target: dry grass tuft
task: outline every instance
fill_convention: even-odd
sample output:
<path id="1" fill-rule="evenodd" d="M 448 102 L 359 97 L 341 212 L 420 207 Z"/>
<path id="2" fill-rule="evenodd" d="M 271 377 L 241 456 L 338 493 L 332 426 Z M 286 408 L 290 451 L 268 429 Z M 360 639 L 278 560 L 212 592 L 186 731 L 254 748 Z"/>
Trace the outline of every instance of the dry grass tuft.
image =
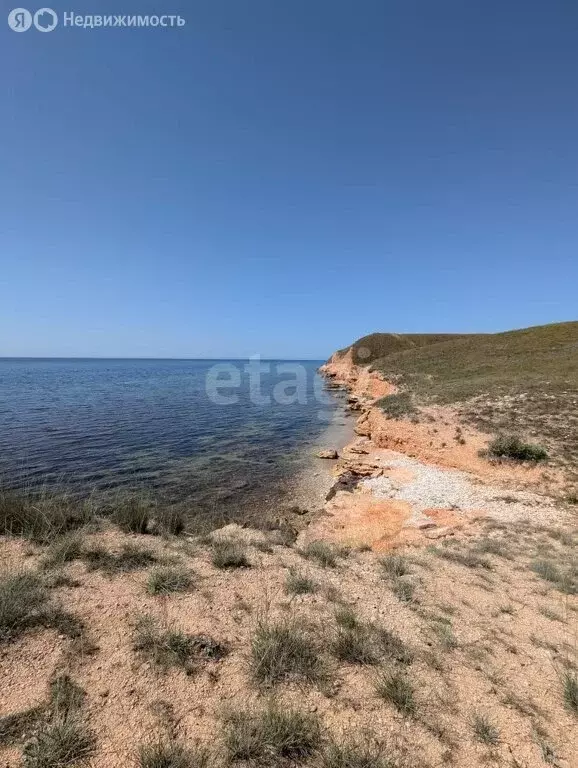
<path id="1" fill-rule="evenodd" d="M 315 581 L 305 574 L 294 569 L 291 569 L 287 577 L 285 585 L 285 589 L 288 594 L 299 595 L 303 594 L 314 593 L 318 588 Z"/>
<path id="2" fill-rule="evenodd" d="M 232 539 L 221 539 L 211 540 L 213 550 L 212 557 L 212 562 L 214 566 L 220 569 L 228 569 L 244 567 L 250 567 L 251 565 L 247 555 L 247 548 L 243 543 Z"/>
<path id="3" fill-rule="evenodd" d="M 472 727 L 476 740 L 487 745 L 495 746 L 499 743 L 500 737 L 498 728 L 494 725 L 488 716 L 482 713 L 474 713 L 472 720 Z"/>
<path id="4" fill-rule="evenodd" d="M 300 551 L 300 554 L 307 559 L 314 560 L 319 565 L 323 567 L 336 567 L 337 563 L 338 554 L 335 548 L 329 544 L 323 541 L 317 540 L 310 543 Z"/>
<path id="5" fill-rule="evenodd" d="M 93 735 L 81 724 L 72 719 L 58 719 L 46 725 L 25 745 L 23 755 L 23 765 L 27 768 L 65 768 L 84 764 L 93 754 L 95 747 L 95 741 Z"/>
<path id="6" fill-rule="evenodd" d="M 58 496 L 45 491 L 37 493 L 0 489 L 0 535 L 17 536 L 42 544 L 49 543 L 59 536 L 84 526 L 94 520 L 95 512 L 90 502 L 78 502 L 65 495 Z"/>
<path id="7" fill-rule="evenodd" d="M 164 629 L 151 615 L 145 615 L 138 618 L 135 624 L 133 638 L 133 646 L 134 650 L 144 655 L 160 666 L 167 668 L 172 666 L 181 667 L 190 673 L 198 663 L 210 660 L 221 660 L 228 652 L 228 648 L 224 645 L 205 635 L 190 635 L 174 629 Z"/>
<path id="8" fill-rule="evenodd" d="M 192 749 L 184 746 L 173 740 L 160 740 L 153 743 L 141 745 L 138 751 L 138 768 L 206 768 L 209 764 L 209 754 L 205 749 L 201 748 Z"/>
<path id="9" fill-rule="evenodd" d="M 566 670 L 563 675 L 563 693 L 565 705 L 568 709 L 578 715 L 578 677 L 577 673 L 569 670 Z"/>
<path id="10" fill-rule="evenodd" d="M 263 620 L 259 622 L 251 643 L 251 668 L 254 679 L 260 684 L 273 685 L 285 680 L 294 679 L 309 682 L 322 682 L 326 677 L 326 669 L 320 654 L 319 643 L 313 638 L 311 627 L 296 619 L 288 619 L 274 623 Z"/>
<path id="11" fill-rule="evenodd" d="M 148 548 L 130 542 L 122 545 L 121 549 L 118 553 L 114 553 L 99 545 L 84 549 L 81 556 L 89 570 L 101 570 L 110 574 L 121 572 L 129 572 L 146 568 L 158 562 L 157 556 Z"/>
<path id="12" fill-rule="evenodd" d="M 174 592 L 184 592 L 191 589 L 194 583 L 192 572 L 181 567 L 174 567 L 168 566 L 154 569 L 150 574 L 147 583 L 147 591 L 152 595 L 162 595 Z"/>
<path id="13" fill-rule="evenodd" d="M 322 738 L 319 720 L 316 714 L 289 708 L 278 709 L 276 705 L 271 703 L 263 710 L 252 710 L 228 711 L 224 717 L 224 738 L 227 764 L 232 765 L 257 766 L 277 766 L 298 764 L 314 755 L 320 746 Z"/>
<path id="14" fill-rule="evenodd" d="M 391 751 L 387 745 L 365 735 L 365 738 L 338 741 L 332 740 L 326 745 L 320 757 L 321 768 L 394 768 L 395 764 L 391 758 Z"/>
<path id="15" fill-rule="evenodd" d="M 407 674 L 398 670 L 387 670 L 379 674 L 375 683 L 375 688 L 376 692 L 382 699 L 391 703 L 404 715 L 414 715 L 416 711 L 416 706 L 414 690 L 410 680 Z"/>

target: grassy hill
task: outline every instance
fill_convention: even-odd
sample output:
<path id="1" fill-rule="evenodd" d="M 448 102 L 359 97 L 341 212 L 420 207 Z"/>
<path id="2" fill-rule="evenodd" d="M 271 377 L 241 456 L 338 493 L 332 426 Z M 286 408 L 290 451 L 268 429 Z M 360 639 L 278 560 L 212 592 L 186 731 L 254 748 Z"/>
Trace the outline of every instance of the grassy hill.
<path id="1" fill-rule="evenodd" d="M 568 468 L 575 468 L 578 464 L 578 322 L 565 322 L 494 334 L 450 335 L 414 335 L 372 334 L 352 344 L 354 361 L 382 372 L 387 379 L 412 392 L 418 403 L 458 404 L 464 416 L 489 432 L 506 431 L 525 434 L 544 441 Z"/>

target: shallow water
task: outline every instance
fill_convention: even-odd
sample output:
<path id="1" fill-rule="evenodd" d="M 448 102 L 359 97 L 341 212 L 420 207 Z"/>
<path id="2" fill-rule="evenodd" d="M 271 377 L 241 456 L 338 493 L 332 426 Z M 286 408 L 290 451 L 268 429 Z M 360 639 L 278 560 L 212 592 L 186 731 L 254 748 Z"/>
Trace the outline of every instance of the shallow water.
<path id="1" fill-rule="evenodd" d="M 288 478 L 297 471 L 304 457 L 303 447 L 316 443 L 341 406 L 315 372 L 321 361 L 304 361 L 294 364 L 262 361 L 270 368 L 257 380 L 247 371 L 247 361 L 218 361 L 228 366 L 220 380 L 239 384 L 217 390 L 217 394 L 237 402 L 224 405 L 214 400 L 215 361 L 190 360 L 0 359 L 0 477 L 6 486 L 63 486 L 83 494 L 93 489 L 144 488 L 171 501 L 206 507 L 239 507 L 279 497 Z M 279 386 L 288 383 L 282 395 L 292 403 L 279 402 Z M 299 378 L 300 388 L 289 386 Z"/>

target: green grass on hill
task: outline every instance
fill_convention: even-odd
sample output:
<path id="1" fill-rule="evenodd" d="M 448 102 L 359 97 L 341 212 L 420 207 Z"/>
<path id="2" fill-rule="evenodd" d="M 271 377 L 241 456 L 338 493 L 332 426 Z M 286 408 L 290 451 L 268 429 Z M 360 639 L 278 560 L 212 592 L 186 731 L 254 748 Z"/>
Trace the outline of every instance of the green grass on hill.
<path id="1" fill-rule="evenodd" d="M 440 402 L 457 402 L 480 394 L 509 394 L 523 392 L 536 388 L 548 392 L 570 389 L 578 390 L 578 322 L 568 322 L 496 334 L 463 336 L 440 341 L 441 337 L 418 337 L 422 342 L 410 348 L 390 352 L 372 361 L 372 368 L 382 371 L 389 378 L 401 380 L 418 394 L 428 396 Z M 389 334 L 383 334 L 387 340 L 383 347 L 387 347 Z"/>
<path id="2" fill-rule="evenodd" d="M 383 333 L 374 333 L 361 338 L 352 345 L 338 352 L 337 354 L 344 354 L 352 348 L 354 364 L 367 365 L 387 356 L 407 350 L 412 350 L 431 345 L 466 338 L 464 334 L 405 334 Z"/>
<path id="3" fill-rule="evenodd" d="M 502 433 L 526 436 L 533 442 L 544 442 L 555 459 L 572 471 L 578 483 L 578 328 L 578 322 L 566 322 L 494 334 L 448 335 L 414 335 L 374 334 L 362 338 L 352 345 L 353 360 L 383 373 L 386 379 L 411 392 L 416 403 L 457 404 L 464 419 L 473 422 L 490 433 Z"/>

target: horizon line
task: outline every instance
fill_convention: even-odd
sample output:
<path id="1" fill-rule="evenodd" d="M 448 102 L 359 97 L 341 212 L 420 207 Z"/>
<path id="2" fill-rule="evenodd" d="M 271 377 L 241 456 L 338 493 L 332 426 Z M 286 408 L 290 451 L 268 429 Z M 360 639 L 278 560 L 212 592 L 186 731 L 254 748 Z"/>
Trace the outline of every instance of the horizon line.
<path id="1" fill-rule="evenodd" d="M 244 357 L 160 357 L 104 356 L 32 356 L 28 355 L 12 356 L 7 356 L 0 355 L 0 361 L 5 360 L 146 360 L 155 361 L 159 360 L 182 361 L 238 361 L 251 360 L 252 356 Z M 309 361 L 314 362 L 327 358 L 317 357 L 311 358 L 289 357 L 264 357 L 260 360 L 271 361 Z"/>

